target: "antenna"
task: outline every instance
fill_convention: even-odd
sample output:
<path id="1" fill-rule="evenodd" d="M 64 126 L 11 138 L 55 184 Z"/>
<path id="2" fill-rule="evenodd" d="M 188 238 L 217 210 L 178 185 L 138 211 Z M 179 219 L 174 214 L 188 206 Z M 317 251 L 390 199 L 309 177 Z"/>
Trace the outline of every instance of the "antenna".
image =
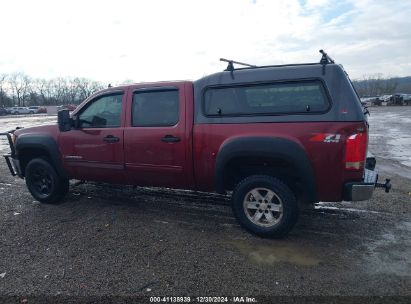
<path id="1" fill-rule="evenodd" d="M 254 68 L 258 66 L 254 65 L 253 65 L 236 61 L 223 58 L 220 58 L 220 61 L 226 62 L 228 63 L 227 67 L 225 71 L 234 71 L 234 64 L 236 64 L 240 65 Z"/>

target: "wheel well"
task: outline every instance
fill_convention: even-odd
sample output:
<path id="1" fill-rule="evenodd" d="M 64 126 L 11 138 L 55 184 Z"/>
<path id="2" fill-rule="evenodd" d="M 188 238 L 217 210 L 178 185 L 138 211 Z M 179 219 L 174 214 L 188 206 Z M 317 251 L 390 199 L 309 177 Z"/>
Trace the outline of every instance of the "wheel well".
<path id="1" fill-rule="evenodd" d="M 283 159 L 252 157 L 239 157 L 231 160 L 226 164 L 224 171 L 224 188 L 227 190 L 233 190 L 237 184 L 245 178 L 252 175 L 266 175 L 278 178 L 284 182 L 294 193 L 298 197 L 303 193 L 303 184 L 299 173 L 299 169 L 293 164 Z"/>
<path id="2" fill-rule="evenodd" d="M 34 159 L 35 158 L 42 158 L 46 160 L 51 163 L 50 160 L 50 156 L 46 150 L 45 149 L 37 148 L 31 148 L 29 149 L 23 149 L 19 151 L 18 152 L 18 157 L 20 164 L 21 171 L 23 176 L 25 175 L 25 169 L 30 160 Z"/>

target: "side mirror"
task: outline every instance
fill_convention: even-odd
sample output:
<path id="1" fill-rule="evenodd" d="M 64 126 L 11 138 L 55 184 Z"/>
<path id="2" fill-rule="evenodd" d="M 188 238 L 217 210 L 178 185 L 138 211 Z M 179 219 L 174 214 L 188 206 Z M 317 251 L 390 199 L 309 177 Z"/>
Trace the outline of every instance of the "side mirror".
<path id="1" fill-rule="evenodd" d="M 57 123 L 58 121 L 59 130 L 62 132 L 70 131 L 72 126 L 72 120 L 70 117 L 69 110 L 65 109 L 58 111 L 58 118 Z"/>
<path id="2" fill-rule="evenodd" d="M 80 120 L 78 115 L 74 116 L 73 117 L 71 120 L 72 120 L 72 124 L 74 129 L 79 129 L 80 127 Z"/>

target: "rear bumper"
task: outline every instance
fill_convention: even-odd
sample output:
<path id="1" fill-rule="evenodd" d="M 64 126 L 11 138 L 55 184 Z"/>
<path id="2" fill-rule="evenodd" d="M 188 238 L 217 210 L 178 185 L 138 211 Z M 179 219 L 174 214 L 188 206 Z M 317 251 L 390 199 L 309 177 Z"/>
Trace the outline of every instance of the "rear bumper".
<path id="1" fill-rule="evenodd" d="M 378 179 L 378 175 L 376 171 L 365 169 L 364 178 L 363 182 L 349 182 L 344 185 L 343 200 L 348 201 L 362 201 L 370 199 L 372 196 Z"/>

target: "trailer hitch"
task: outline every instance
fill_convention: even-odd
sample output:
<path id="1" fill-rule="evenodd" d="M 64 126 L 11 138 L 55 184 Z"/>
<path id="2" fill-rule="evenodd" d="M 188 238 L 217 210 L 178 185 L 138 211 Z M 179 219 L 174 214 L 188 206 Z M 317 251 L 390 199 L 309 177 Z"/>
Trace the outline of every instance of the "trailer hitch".
<path id="1" fill-rule="evenodd" d="M 388 194 L 392 187 L 390 180 L 391 179 L 387 179 L 386 178 L 385 183 L 380 183 L 376 182 L 375 184 L 375 188 L 381 188 L 385 189 L 386 194 L 387 192 Z"/>

